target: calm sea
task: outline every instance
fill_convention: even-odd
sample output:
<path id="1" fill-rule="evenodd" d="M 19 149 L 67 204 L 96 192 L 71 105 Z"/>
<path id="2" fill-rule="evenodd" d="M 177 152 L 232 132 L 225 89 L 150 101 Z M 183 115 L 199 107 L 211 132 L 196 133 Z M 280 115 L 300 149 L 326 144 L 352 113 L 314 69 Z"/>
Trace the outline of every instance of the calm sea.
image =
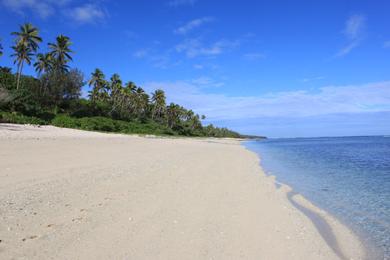
<path id="1" fill-rule="evenodd" d="M 390 137 L 348 137 L 314 138 L 271 139 L 263 141 L 250 141 L 245 143 L 246 147 L 260 155 L 262 165 L 267 174 L 275 175 L 278 181 L 289 185 L 297 192 L 303 195 L 315 204 L 334 215 L 360 235 L 370 251 L 371 256 L 380 259 L 390 259 Z"/>

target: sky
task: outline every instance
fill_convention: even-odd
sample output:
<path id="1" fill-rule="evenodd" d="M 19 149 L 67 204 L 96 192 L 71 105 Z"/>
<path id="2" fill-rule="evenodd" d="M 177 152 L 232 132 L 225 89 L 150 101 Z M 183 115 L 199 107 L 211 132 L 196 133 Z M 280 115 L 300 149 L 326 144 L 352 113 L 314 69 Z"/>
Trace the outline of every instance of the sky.
<path id="1" fill-rule="evenodd" d="M 250 0 L 230 1 L 214 0 L 169 0 L 117 1 L 111 0 L 89 1 L 65 0 L 0 0 L 0 36 L 5 53 L 0 59 L 0 66 L 13 66 L 10 47 L 13 39 L 9 32 L 17 31 L 20 24 L 30 22 L 37 26 L 44 41 L 39 51 L 46 52 L 48 42 L 52 42 L 58 34 L 62 34 L 71 37 L 74 61 L 70 65 L 81 70 L 87 79 L 94 68 L 101 68 L 108 78 L 114 73 L 119 73 L 124 81 L 132 81 L 149 92 L 159 88 L 165 90 L 169 102 L 175 102 L 206 116 L 205 123 L 228 127 L 241 133 L 277 137 L 343 136 L 358 135 L 390 135 L 390 0 L 322 0 L 272 1 Z M 34 75 L 33 68 L 27 67 L 24 73 Z M 83 91 L 85 96 L 88 90 L 87 85 Z"/>

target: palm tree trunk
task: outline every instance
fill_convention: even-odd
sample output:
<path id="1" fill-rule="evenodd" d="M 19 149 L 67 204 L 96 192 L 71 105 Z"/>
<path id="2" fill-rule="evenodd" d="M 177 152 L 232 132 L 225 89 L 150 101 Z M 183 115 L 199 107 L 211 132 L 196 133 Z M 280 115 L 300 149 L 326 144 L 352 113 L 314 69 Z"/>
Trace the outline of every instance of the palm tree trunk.
<path id="1" fill-rule="evenodd" d="M 20 85 L 21 75 L 23 67 L 23 61 L 21 61 L 21 63 L 19 65 L 19 69 L 17 75 L 17 90 L 18 90 Z"/>
<path id="2" fill-rule="evenodd" d="M 16 77 L 17 75 L 16 84 L 16 88 L 18 91 L 19 85 L 20 71 L 21 63 L 18 63 L 17 69 L 17 73 Z"/>

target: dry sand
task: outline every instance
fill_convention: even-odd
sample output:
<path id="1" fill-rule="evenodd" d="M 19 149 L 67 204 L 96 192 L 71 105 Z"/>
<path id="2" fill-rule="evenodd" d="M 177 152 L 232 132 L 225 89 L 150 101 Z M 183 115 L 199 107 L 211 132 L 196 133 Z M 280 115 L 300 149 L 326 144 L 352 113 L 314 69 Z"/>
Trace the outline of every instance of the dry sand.
<path id="1" fill-rule="evenodd" d="M 51 127 L 41 127 L 0 124 L 0 259 L 240 259 L 363 259 L 365 255 L 362 245 L 353 233 L 328 214 L 312 205 L 300 195 L 296 195 L 286 186 L 276 187 L 274 178 L 266 176 L 261 170 L 258 157 L 234 140 L 153 138 L 97 133 Z"/>

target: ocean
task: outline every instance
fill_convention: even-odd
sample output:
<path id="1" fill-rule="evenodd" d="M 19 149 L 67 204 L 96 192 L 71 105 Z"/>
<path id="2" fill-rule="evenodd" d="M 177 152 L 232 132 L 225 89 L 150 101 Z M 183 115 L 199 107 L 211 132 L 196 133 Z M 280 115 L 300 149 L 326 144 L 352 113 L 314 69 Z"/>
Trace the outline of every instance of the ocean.
<path id="1" fill-rule="evenodd" d="M 289 185 L 297 192 L 303 195 L 312 202 L 336 217 L 353 230 L 359 235 L 369 251 L 370 258 L 381 259 L 390 259 L 390 137 L 382 136 L 371 136 L 369 137 L 338 137 L 273 139 L 244 142 L 247 148 L 259 154 L 262 166 L 267 174 L 276 176 L 277 181 Z"/>

